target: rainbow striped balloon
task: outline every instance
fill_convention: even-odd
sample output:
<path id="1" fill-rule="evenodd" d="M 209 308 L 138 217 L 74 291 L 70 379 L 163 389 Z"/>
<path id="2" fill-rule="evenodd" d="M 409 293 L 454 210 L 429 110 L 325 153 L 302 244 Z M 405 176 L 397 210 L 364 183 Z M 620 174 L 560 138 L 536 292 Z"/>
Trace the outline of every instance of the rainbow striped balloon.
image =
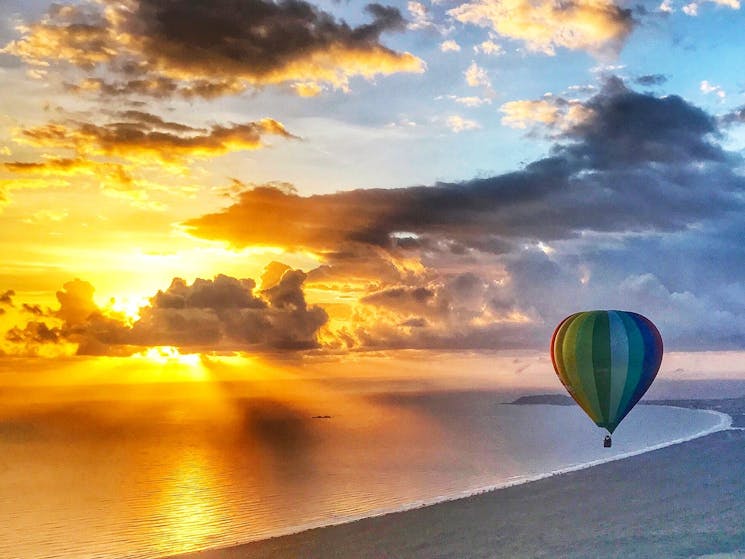
<path id="1" fill-rule="evenodd" d="M 657 374 L 662 359 L 663 345 L 660 333 L 652 322 L 642 315 L 632 312 L 613 310 L 597 310 L 576 313 L 564 319 L 555 330 L 551 342 L 551 357 L 557 375 L 571 396 L 596 424 L 612 433 L 618 425 L 649 388 Z"/>

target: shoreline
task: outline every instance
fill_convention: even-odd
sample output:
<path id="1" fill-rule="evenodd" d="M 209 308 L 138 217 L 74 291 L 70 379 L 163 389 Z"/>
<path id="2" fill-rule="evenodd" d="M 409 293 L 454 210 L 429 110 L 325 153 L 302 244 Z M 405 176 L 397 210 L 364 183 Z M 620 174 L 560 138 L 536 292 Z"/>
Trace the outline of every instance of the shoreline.
<path id="1" fill-rule="evenodd" d="M 309 523 L 297 526 L 255 539 L 242 540 L 215 548 L 211 547 L 173 555 L 161 556 L 160 559 L 210 556 L 214 554 L 237 549 L 247 545 L 266 543 L 293 536 L 301 536 L 308 532 L 346 526 L 368 520 L 379 519 L 387 516 L 416 511 L 438 505 L 463 501 L 475 497 L 496 494 L 505 489 L 516 488 L 567 474 L 591 469 L 602 465 L 620 461 L 696 440 L 720 432 L 741 428 L 733 427 L 733 418 L 730 414 L 717 410 L 680 405 L 670 403 L 656 404 L 650 401 L 650 405 L 662 407 L 693 409 L 697 411 L 704 412 L 719 418 L 719 423 L 693 434 L 639 449 L 591 461 L 572 465 L 548 472 L 526 476 L 519 476 L 494 484 L 411 502 L 401 506 L 375 510 L 357 515 Z"/>

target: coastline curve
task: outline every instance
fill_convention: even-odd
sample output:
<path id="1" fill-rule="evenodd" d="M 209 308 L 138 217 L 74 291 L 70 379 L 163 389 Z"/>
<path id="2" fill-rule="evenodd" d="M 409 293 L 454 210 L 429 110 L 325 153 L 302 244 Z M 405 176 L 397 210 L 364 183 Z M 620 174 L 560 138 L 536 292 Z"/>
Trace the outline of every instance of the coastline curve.
<path id="1" fill-rule="evenodd" d="M 449 493 L 430 498 L 413 501 L 400 506 L 377 509 L 360 514 L 341 517 L 294 526 L 262 537 L 237 540 L 224 545 L 191 550 L 182 554 L 161 556 L 161 559 L 188 557 L 196 553 L 226 549 L 245 544 L 289 536 L 316 529 L 349 524 L 370 518 L 414 510 L 447 502 L 454 501 L 492 492 L 594 467 L 607 463 L 621 460 L 687 442 L 719 432 L 739 428 L 733 427 L 733 416 L 720 411 L 700 408 L 695 410 L 717 417 L 719 421 L 715 424 L 693 434 L 634 450 L 591 461 L 574 464 L 547 472 L 523 476 L 518 476 L 496 483 L 466 490 Z M 691 409 L 684 406 L 664 405 L 654 405 L 657 407 Z"/>

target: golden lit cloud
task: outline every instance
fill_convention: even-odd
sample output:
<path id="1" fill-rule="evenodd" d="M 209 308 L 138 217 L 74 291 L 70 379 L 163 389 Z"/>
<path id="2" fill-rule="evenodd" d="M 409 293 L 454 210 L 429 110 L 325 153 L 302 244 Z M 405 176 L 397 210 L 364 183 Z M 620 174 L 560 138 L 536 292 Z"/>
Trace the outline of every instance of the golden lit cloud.
<path id="1" fill-rule="evenodd" d="M 504 37 L 524 41 L 529 49 L 552 55 L 558 47 L 596 51 L 618 48 L 631 31 L 633 22 L 630 10 L 622 9 L 609 0 L 572 0 L 568 2 L 560 2 L 553 0 L 472 0 L 448 11 L 450 15 L 458 21 L 488 28 Z"/>
<path id="2" fill-rule="evenodd" d="M 15 130 L 14 140 L 18 143 L 36 147 L 65 149 L 72 148 L 79 154 L 86 156 L 113 156 L 140 161 L 177 162 L 184 159 L 213 157 L 236 151 L 259 149 L 264 146 L 262 139 L 264 135 L 276 135 L 287 138 L 295 138 L 282 124 L 272 119 L 265 119 L 260 121 L 226 126 L 214 125 L 207 131 L 199 131 L 186 127 L 180 131 L 176 130 L 173 123 L 166 123 L 165 129 L 158 121 L 135 120 L 101 125 L 92 123 L 70 122 L 57 122 L 31 128 Z"/>
<path id="3" fill-rule="evenodd" d="M 380 43 L 381 33 L 405 29 L 405 23 L 398 9 L 370 3 L 366 9 L 373 21 L 354 28 L 306 2 L 278 3 L 261 0 L 248 0 L 237 12 L 232 2 L 221 0 L 201 5 L 182 0 L 164 3 L 153 0 L 129 0 L 118 4 L 90 2 L 79 5 L 54 5 L 41 21 L 18 27 L 21 37 L 5 46 L 2 52 L 17 56 L 36 68 L 69 65 L 89 73 L 82 79 L 74 79 L 71 88 L 111 94 L 135 94 L 162 97 L 174 95 L 209 98 L 238 93 L 251 87 L 273 84 L 289 84 L 303 96 L 325 84 L 344 90 L 348 89 L 350 77 L 359 76 L 367 78 L 401 72 L 423 72 L 425 63 L 414 55 L 389 49 Z"/>
<path id="4" fill-rule="evenodd" d="M 82 178 L 95 184 L 106 194 L 125 199 L 135 204 L 154 209 L 160 206 L 149 198 L 147 191 L 151 186 L 148 182 L 133 178 L 124 165 L 107 162 L 100 162 L 76 158 L 48 158 L 43 161 L 35 163 L 17 162 L 2 163 L 2 168 L 15 175 L 21 175 L 32 178 L 0 179 L 0 186 L 9 191 L 15 190 L 44 189 L 59 187 L 67 188 L 75 184 L 74 180 Z"/>
<path id="5" fill-rule="evenodd" d="M 552 96 L 547 96 L 539 100 L 521 100 L 508 102 L 501 106 L 500 110 L 504 115 L 501 121 L 505 125 L 515 128 L 524 128 L 537 123 L 562 132 L 578 125 L 592 118 L 594 112 L 580 101 L 568 100 Z"/>
<path id="6" fill-rule="evenodd" d="M 100 111 L 99 122 L 87 123 L 83 117 L 16 129 L 14 159 L 27 155 L 27 145 L 41 152 L 36 161 L 0 161 L 6 191 L 15 184 L 80 185 L 76 188 L 14 193 L 20 202 L 5 209 L 7 219 L 0 246 L 6 253 L 0 286 L 19 292 L 3 310 L 2 352 L 34 355 L 55 352 L 109 355 L 142 355 L 142 359 L 176 361 L 199 352 L 334 348 L 506 348 L 540 342 L 564 305 L 588 301 L 586 293 L 605 280 L 604 294 L 630 296 L 659 297 L 661 309 L 685 298 L 687 315 L 696 316 L 704 302 L 683 297 L 651 275 L 604 280 L 598 261 L 581 253 L 595 236 L 618 247 L 626 236 L 646 237 L 681 231 L 737 207 L 742 177 L 726 169 L 727 152 L 716 144 L 717 121 L 677 96 L 657 97 L 630 91 L 616 78 L 585 103 L 556 97 L 508 102 L 502 108 L 505 124 L 518 127 L 545 126 L 558 139 L 544 156 L 515 171 L 463 181 L 401 188 L 375 188 L 308 195 L 283 182 L 254 185 L 237 180 L 219 189 L 205 170 L 187 164 L 234 148 L 229 134 L 239 135 L 238 146 L 252 143 L 230 126 L 187 124 L 142 111 Z M 113 204 L 96 191 L 95 182 L 120 170 L 136 181 L 153 171 L 181 164 L 205 184 L 203 191 L 175 211 L 158 214 Z M 708 169 L 716 169 L 718 207 L 703 208 L 681 184 L 681 176 L 697 185 Z M 264 134 L 291 135 L 281 125 L 259 120 L 258 143 Z M 665 214 L 646 211 L 649 196 L 659 197 L 676 210 Z M 98 297 L 85 282 L 66 282 L 77 274 L 99 287 Z M 477 106 L 482 98 L 452 97 L 452 101 Z M 449 123 L 463 130 L 474 127 L 463 117 Z M 232 158 L 226 158 L 225 175 L 232 174 Z M 65 282 L 55 302 L 48 295 Z"/>
<path id="7" fill-rule="evenodd" d="M 446 40 L 440 43 L 440 50 L 443 52 L 459 52 L 461 49 L 460 45 L 454 40 L 450 39 L 451 40 Z"/>
<path id="8" fill-rule="evenodd" d="M 483 347 L 507 347 L 514 343 L 517 337 L 535 328 L 541 320 L 532 309 L 521 309 L 505 301 L 505 277 L 498 282 L 468 272 L 441 276 L 413 284 L 398 284 L 367 293 L 352 308 L 348 315 L 336 320 L 331 320 L 322 333 L 324 341 L 331 347 L 347 348 L 356 347 L 398 347 L 419 348 L 450 347 L 472 348 Z"/>
<path id="9" fill-rule="evenodd" d="M 49 157 L 40 162 L 7 162 L 2 165 L 4 169 L 12 173 L 22 175 L 29 175 L 37 177 L 62 176 L 96 176 L 105 188 L 108 186 L 118 190 L 130 190 L 136 186 L 136 182 L 123 165 L 114 163 L 104 163 L 78 158 L 59 158 Z"/>
<path id="10" fill-rule="evenodd" d="M 182 178 L 192 172 L 191 163 L 235 152 L 265 148 L 267 135 L 297 140 L 281 123 L 269 118 L 259 121 L 199 128 L 163 119 L 159 116 L 141 111 L 130 110 L 109 113 L 109 122 L 99 123 L 68 119 L 31 127 L 12 129 L 12 140 L 18 145 L 31 147 L 41 151 L 39 161 L 7 161 L 0 164 L 0 193 L 16 190 L 77 186 L 98 187 L 105 193 L 151 209 L 161 209 L 164 203 L 153 200 L 152 193 L 167 191 L 173 195 L 186 194 L 193 190 Z M 167 177 L 168 173 L 179 179 L 179 184 L 171 186 Z"/>
<path id="11" fill-rule="evenodd" d="M 188 231 L 203 238 L 212 239 L 225 239 L 235 246 L 280 246 L 290 250 L 305 249 L 315 251 L 333 250 L 357 231 L 362 231 L 376 219 L 379 210 L 371 199 L 369 205 L 359 204 L 354 191 L 330 196 L 318 196 L 302 197 L 293 192 L 280 189 L 273 186 L 258 186 L 240 194 L 237 202 L 223 212 L 207 215 L 187 221 L 185 225 Z"/>
<path id="12" fill-rule="evenodd" d="M 466 83 L 472 87 L 477 87 L 481 86 L 489 88 L 492 85 L 485 69 L 481 67 L 474 61 L 472 62 L 465 72 Z"/>
<path id="13" fill-rule="evenodd" d="M 323 92 L 323 86 L 315 82 L 309 81 L 307 82 L 301 82 L 293 84 L 292 88 L 299 96 L 304 97 L 313 97 L 317 96 Z"/>
<path id="14" fill-rule="evenodd" d="M 317 346 L 317 331 L 328 321 L 328 315 L 320 307 L 307 304 L 303 290 L 306 273 L 285 267 L 273 284 L 255 293 L 255 280 L 236 278 L 220 274 L 211 280 L 197 279 L 191 284 L 180 278 L 174 278 L 168 289 L 159 291 L 140 309 L 135 317 L 99 307 L 94 300 L 94 287 L 88 282 L 77 279 L 66 283 L 56 294 L 59 309 L 44 311 L 38 306 L 26 305 L 35 318 L 25 324 L 12 327 L 4 336 L 9 352 L 27 355 L 39 354 L 41 349 L 57 345 L 60 353 L 68 352 L 75 343 L 77 355 L 130 355 L 144 352 L 143 347 L 157 348 L 170 347 L 196 351 L 241 350 L 291 350 L 310 349 Z M 10 300 L 10 291 L 4 295 Z"/>
<path id="15" fill-rule="evenodd" d="M 490 38 L 473 47 L 475 52 L 482 53 L 487 55 L 498 56 L 504 54 L 504 50 L 502 46 L 494 41 L 492 37 L 493 33 L 490 33 Z"/>
<path id="16" fill-rule="evenodd" d="M 476 121 L 462 117 L 458 115 L 452 115 L 447 118 L 447 125 L 453 132 L 458 133 L 465 131 L 473 130 L 477 129 L 481 127 Z"/>

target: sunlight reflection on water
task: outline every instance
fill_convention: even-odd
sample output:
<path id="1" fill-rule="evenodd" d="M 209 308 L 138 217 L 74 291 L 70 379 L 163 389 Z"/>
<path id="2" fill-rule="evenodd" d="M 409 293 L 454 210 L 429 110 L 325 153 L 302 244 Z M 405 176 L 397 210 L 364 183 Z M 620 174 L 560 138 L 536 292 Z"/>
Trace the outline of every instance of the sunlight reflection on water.
<path id="1" fill-rule="evenodd" d="M 581 413 L 573 407 L 496 405 L 504 397 L 490 392 L 441 392 L 416 394 L 376 394 L 351 404 L 322 402 L 312 405 L 261 398 L 235 398 L 218 411 L 204 402 L 185 400 L 162 402 L 84 402 L 32 410 L 15 417 L 0 418 L 0 494 L 3 503 L 0 527 L 0 557 L 32 559 L 52 557 L 77 558 L 152 557 L 255 539 L 306 524 L 319 523 L 483 486 L 596 458 L 603 453 L 598 434 Z M 699 430 L 716 419 L 688 410 L 645 407 L 632 413 L 615 434 L 613 451 L 620 453 Z M 331 418 L 312 418 L 320 412 L 330 412 Z"/>
<path id="2" fill-rule="evenodd" d="M 157 533 L 153 536 L 157 543 L 157 549 L 164 553 L 183 551 L 203 547 L 208 544 L 217 526 L 226 524 L 229 518 L 221 504 L 224 500 L 215 476 L 215 469 L 205 448 L 191 447 L 184 449 L 183 454 L 175 458 L 172 471 L 168 477 L 163 480 L 162 490 L 152 508 L 163 513 L 162 521 L 157 526 Z"/>

